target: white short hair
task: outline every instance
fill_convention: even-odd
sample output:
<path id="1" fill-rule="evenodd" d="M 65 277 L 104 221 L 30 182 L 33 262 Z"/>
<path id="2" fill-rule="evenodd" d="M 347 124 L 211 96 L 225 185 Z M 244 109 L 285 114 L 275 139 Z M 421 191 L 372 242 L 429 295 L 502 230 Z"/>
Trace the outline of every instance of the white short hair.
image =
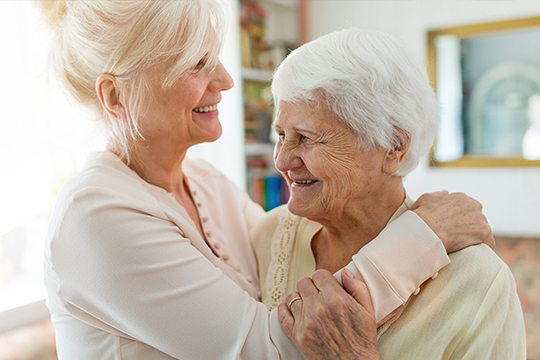
<path id="1" fill-rule="evenodd" d="M 40 4 L 49 23 L 56 32 L 50 59 L 52 67 L 61 84 L 76 103 L 98 111 L 98 117 L 105 122 L 109 146 L 119 150 L 121 156 L 127 156 L 129 145 L 139 137 L 140 117 L 144 110 L 141 102 L 152 96 L 145 71 L 151 67 L 162 66 L 158 80 L 164 89 L 171 86 L 197 64 L 207 53 L 209 57 L 206 67 L 211 68 L 216 65 L 224 32 L 224 22 L 227 18 L 227 8 L 223 0 L 140 0 L 128 1 L 106 0 L 40 0 Z M 105 111 L 101 105 L 95 89 L 96 80 L 102 74 L 114 75 L 120 88 L 120 103 L 127 111 L 127 119 L 116 120 Z"/>
<path id="2" fill-rule="evenodd" d="M 292 52 L 275 71 L 272 87 L 275 105 L 279 108 L 279 101 L 292 102 L 322 102 L 352 129 L 358 133 L 361 146 L 368 148 L 399 149 L 410 138 L 409 150 L 400 168 L 394 175 L 405 176 L 417 166 L 422 156 L 428 152 L 435 138 L 438 122 L 438 104 L 427 75 L 424 63 L 419 57 L 393 37 L 382 33 L 352 28 L 331 33 L 306 44 Z"/>

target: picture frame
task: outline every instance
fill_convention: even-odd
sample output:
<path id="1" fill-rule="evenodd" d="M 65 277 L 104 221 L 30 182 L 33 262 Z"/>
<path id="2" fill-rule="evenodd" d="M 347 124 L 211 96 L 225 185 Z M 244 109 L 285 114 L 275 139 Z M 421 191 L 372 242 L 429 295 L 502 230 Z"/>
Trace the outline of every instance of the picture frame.
<path id="1" fill-rule="evenodd" d="M 427 56 L 428 74 L 437 94 L 440 105 L 440 125 L 435 144 L 432 148 L 430 166 L 540 166 L 540 47 L 533 44 L 540 44 L 540 17 L 526 18 L 429 30 L 427 34 Z"/>

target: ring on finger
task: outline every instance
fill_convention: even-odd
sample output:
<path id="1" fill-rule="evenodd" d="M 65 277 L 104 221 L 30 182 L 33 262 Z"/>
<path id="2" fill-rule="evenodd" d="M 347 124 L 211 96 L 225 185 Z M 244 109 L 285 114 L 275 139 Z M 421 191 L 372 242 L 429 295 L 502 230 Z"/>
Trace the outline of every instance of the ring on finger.
<path id="1" fill-rule="evenodd" d="M 294 302 L 298 300 L 302 300 L 302 297 L 301 296 L 297 296 L 293 298 L 289 301 L 289 302 L 287 306 L 289 311 L 291 311 L 291 307 Z"/>

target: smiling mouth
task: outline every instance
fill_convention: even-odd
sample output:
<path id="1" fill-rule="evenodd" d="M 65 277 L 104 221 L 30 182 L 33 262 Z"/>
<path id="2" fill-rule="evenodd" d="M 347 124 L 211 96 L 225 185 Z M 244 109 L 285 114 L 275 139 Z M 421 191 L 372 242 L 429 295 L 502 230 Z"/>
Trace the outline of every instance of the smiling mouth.
<path id="1" fill-rule="evenodd" d="M 297 180 L 299 181 L 294 181 L 295 184 L 308 185 L 314 184 L 315 183 L 319 181 L 317 180 Z"/>
<path id="2" fill-rule="evenodd" d="M 214 105 L 202 107 L 194 108 L 193 111 L 199 113 L 205 113 L 217 110 L 217 104 Z"/>

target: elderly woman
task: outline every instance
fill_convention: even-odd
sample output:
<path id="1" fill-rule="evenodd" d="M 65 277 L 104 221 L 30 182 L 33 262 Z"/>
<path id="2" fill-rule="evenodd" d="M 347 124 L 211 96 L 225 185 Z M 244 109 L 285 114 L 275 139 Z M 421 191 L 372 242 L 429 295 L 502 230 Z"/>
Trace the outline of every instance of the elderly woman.
<path id="1" fill-rule="evenodd" d="M 373 239 L 385 229 L 393 229 L 396 219 L 412 219 L 410 211 L 413 202 L 406 194 L 402 180 L 428 151 L 436 133 L 438 113 L 437 103 L 421 61 L 398 41 L 384 34 L 354 29 L 348 29 L 324 36 L 297 49 L 280 65 L 274 76 L 272 88 L 277 111 L 274 127 L 279 139 L 275 149 L 275 165 L 291 186 L 288 205 L 272 210 L 252 232 L 254 248 L 258 257 L 263 300 L 271 309 L 284 300 L 284 295 L 293 291 L 298 280 L 298 292 L 293 292 L 280 307 L 281 325 L 307 359 L 320 354 L 321 348 L 302 336 L 304 330 L 317 328 L 317 322 L 306 322 L 302 313 L 309 311 L 318 291 L 310 277 L 317 268 L 335 272 L 348 264 L 350 258 L 359 260 L 358 250 L 371 247 Z M 451 263 L 414 292 L 414 297 L 378 324 L 378 347 L 382 359 L 525 359 L 524 322 L 511 271 L 488 246 L 473 246 L 451 254 Z M 384 255 L 389 263 L 398 265 L 409 255 L 399 241 L 387 248 Z M 336 355 L 336 347 L 325 347 L 327 358 L 347 358 L 342 354 Z M 381 303 L 375 300 L 375 309 Z"/>
<path id="2" fill-rule="evenodd" d="M 261 303 L 256 262 L 247 233 L 264 214 L 263 210 L 207 163 L 186 160 L 186 152 L 192 145 L 216 140 L 222 134 L 217 108 L 222 92 L 234 86 L 231 78 L 218 60 L 224 20 L 224 0 L 160 1 L 115 1 L 72 1 L 43 1 L 43 7 L 56 32 L 51 61 L 62 85 L 76 103 L 95 113 L 108 135 L 108 151 L 93 154 L 81 170 L 61 190 L 51 218 L 45 254 L 45 281 L 60 359 L 254 359 L 301 358 L 300 354 L 280 327 L 276 311 L 271 312 Z M 371 290 L 377 302 L 403 278 L 416 286 L 447 263 L 445 247 L 449 250 L 491 239 L 489 227 L 475 201 L 454 196 L 431 195 L 424 198 L 416 211 L 442 239 L 443 244 L 419 217 L 413 226 L 402 225 L 396 234 L 382 234 L 376 244 L 383 244 L 391 238 L 400 238 L 412 246 L 418 243 L 431 243 L 429 251 L 408 260 L 389 281 L 382 280 L 379 271 L 387 266 L 384 259 L 367 254 L 350 266 L 378 285 Z M 361 327 L 363 319 L 357 311 L 361 305 L 369 313 L 370 305 L 362 284 L 345 273 L 343 286 L 356 296 L 350 297 L 331 277 L 316 277 L 323 294 L 346 305 L 331 310 L 340 318 Z M 332 319 L 312 313 L 305 319 L 316 318 L 329 330 L 337 328 Z M 359 338 L 343 342 L 343 348 L 357 353 Z M 460 219 L 463 212 L 476 216 L 475 229 L 469 230 L 471 222 Z M 409 275 L 420 260 L 423 264 L 422 276 Z M 463 229 L 466 235 L 456 241 L 456 229 Z M 391 313 L 396 304 L 378 306 Z M 433 207 L 443 201 L 443 210 L 432 211 Z M 329 307 L 322 298 L 316 306 Z"/>

